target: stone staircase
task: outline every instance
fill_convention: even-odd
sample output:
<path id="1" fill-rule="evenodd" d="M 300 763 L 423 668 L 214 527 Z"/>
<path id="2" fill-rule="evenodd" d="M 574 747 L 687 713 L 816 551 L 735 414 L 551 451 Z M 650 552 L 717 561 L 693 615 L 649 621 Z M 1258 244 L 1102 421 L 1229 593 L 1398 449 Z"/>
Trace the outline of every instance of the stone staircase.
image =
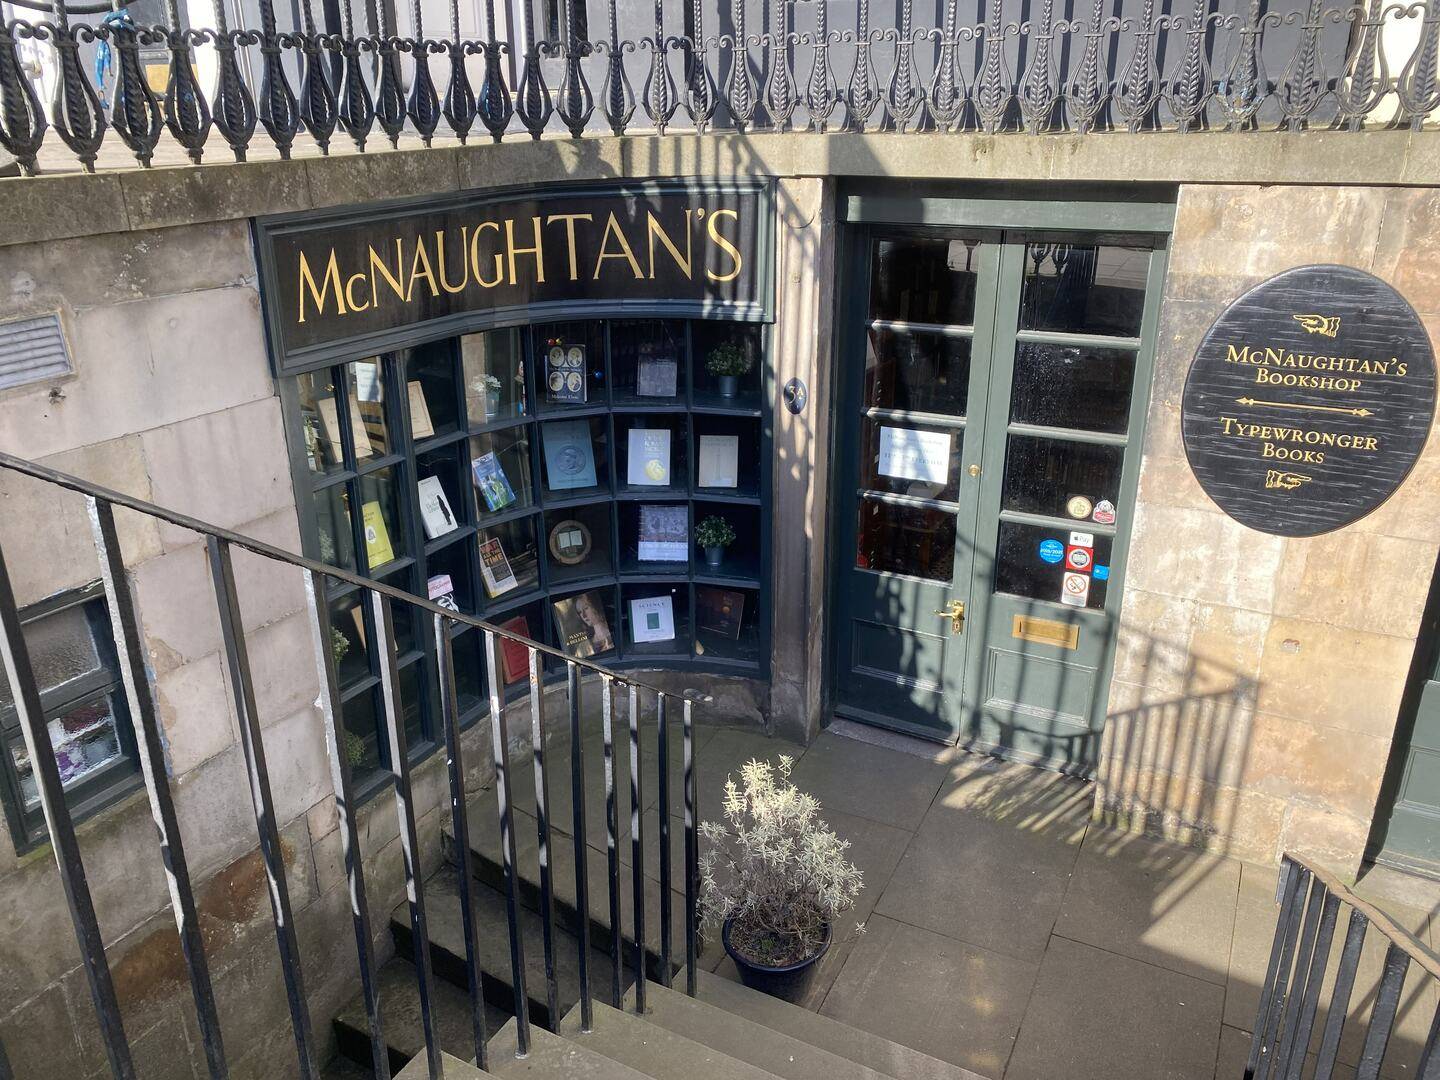
<path id="1" fill-rule="evenodd" d="M 671 990 L 661 983 L 656 760 L 642 754 L 642 793 L 645 806 L 645 1012 L 635 1011 L 633 898 L 629 825 L 629 774 L 623 746 L 617 749 L 615 772 L 619 811 L 620 999 L 616 1008 L 601 745 L 586 743 L 587 874 L 591 945 L 589 972 L 595 1022 L 587 1033 L 580 1024 L 579 943 L 568 745 L 548 748 L 556 1010 L 548 1003 L 536 819 L 517 808 L 515 825 L 531 1043 L 528 1055 L 519 1059 L 495 791 L 479 792 L 468 813 L 487 1027 L 487 1070 L 475 1069 L 454 839 L 447 825 L 443 839 L 448 863 L 425 883 L 430 954 L 435 976 L 434 1013 L 448 1080 L 483 1075 L 601 1080 L 978 1080 L 978 1075 L 821 1015 L 761 994 L 711 972 L 723 957 L 717 941 L 700 943 L 696 998 L 684 994 L 684 896 L 678 889 L 673 895 Z M 402 902 L 389 917 L 396 955 L 380 972 L 382 1024 L 393 1073 L 408 1080 L 427 1076 L 408 906 Z M 333 1020 L 341 1057 L 326 1074 L 332 1080 L 370 1077 L 370 1044 L 363 1000 L 358 996 Z M 513 768 L 515 806 L 534 808 L 534 769 L 528 760 Z M 671 830 L 676 885 L 682 883 L 684 834 L 677 815 Z"/>

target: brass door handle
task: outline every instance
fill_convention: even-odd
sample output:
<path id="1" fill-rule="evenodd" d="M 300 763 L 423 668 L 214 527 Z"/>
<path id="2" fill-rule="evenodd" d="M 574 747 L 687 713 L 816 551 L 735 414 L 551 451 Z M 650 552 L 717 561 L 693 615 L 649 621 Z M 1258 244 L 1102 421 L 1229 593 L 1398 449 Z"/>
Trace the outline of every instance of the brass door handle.
<path id="1" fill-rule="evenodd" d="M 948 617 L 951 621 L 951 633 L 957 635 L 964 632 L 965 604 L 962 600 L 951 600 L 949 609 L 935 610 L 933 614 L 943 617 Z"/>

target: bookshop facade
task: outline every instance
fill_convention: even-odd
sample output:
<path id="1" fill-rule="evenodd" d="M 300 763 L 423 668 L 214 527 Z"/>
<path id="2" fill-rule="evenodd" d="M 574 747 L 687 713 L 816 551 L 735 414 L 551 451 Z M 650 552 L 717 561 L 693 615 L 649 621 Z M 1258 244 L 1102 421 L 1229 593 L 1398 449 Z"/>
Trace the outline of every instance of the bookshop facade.
<path id="1" fill-rule="evenodd" d="M 762 510 L 769 493 L 768 326 L 773 317 L 771 196 L 764 184 L 693 182 L 519 193 L 376 207 L 260 222 L 256 232 L 306 553 L 608 665 L 696 669 L 763 680 L 769 668 L 768 540 Z M 378 767 L 378 670 L 368 650 L 370 614 L 350 587 L 330 596 L 342 690 L 358 766 Z M 400 678 L 407 724 L 422 742 L 438 730 L 432 640 L 418 627 L 401 626 Z M 454 645 L 462 724 L 485 711 L 482 644 L 475 630 L 458 626 Z M 523 649 L 501 656 L 504 682 L 517 690 L 529 674 Z"/>

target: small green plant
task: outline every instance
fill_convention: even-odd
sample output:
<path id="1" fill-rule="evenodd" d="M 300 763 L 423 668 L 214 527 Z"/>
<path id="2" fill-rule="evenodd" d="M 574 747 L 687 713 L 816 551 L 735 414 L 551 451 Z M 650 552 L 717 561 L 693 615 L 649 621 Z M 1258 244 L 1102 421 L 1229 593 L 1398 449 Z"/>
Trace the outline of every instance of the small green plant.
<path id="1" fill-rule="evenodd" d="M 731 945 L 752 961 L 777 968 L 813 957 L 826 939 L 827 928 L 852 907 L 863 884 L 862 873 L 845 855 L 850 843 L 838 838 L 819 816 L 820 806 L 814 797 L 800 791 L 789 781 L 794 759 L 781 755 L 778 766 L 754 759 L 742 767 L 739 785 L 732 777 L 725 780 L 724 822 L 706 822 L 700 827 L 708 848 L 700 858 L 701 913 L 708 922 L 732 920 Z"/>
<path id="2" fill-rule="evenodd" d="M 735 530 L 726 519 L 717 515 L 713 515 L 702 520 L 696 529 L 696 538 L 700 546 L 705 548 L 718 547 L 727 547 L 736 540 Z"/>
<path id="3" fill-rule="evenodd" d="M 332 626 L 331 631 L 331 646 L 334 661 L 338 666 L 351 647 L 351 643 L 344 633 Z"/>
<path id="4" fill-rule="evenodd" d="M 353 732 L 346 731 L 344 735 L 346 761 L 352 766 L 357 766 L 364 762 L 367 752 L 367 747 L 364 739 Z"/>
<path id="5" fill-rule="evenodd" d="M 718 345 L 709 352 L 706 358 L 706 369 L 713 376 L 719 377 L 732 376 L 742 376 L 748 374 L 754 366 L 754 361 L 745 349 L 732 342 L 725 342 Z"/>

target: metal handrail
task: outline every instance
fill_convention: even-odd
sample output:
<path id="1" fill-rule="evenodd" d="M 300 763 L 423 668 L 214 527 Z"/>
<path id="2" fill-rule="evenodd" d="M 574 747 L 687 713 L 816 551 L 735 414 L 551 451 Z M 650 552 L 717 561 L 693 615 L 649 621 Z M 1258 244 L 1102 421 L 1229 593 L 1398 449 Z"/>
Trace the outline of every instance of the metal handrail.
<path id="1" fill-rule="evenodd" d="M 957 0 L 944 0 L 938 26 L 915 25 L 913 0 L 901 0 L 893 25 L 871 26 L 870 0 L 858 0 L 853 27 L 829 29 L 829 0 L 768 0 L 768 26 L 759 33 L 746 32 L 747 0 L 689 0 L 685 34 L 668 32 L 661 3 L 653 6 L 653 26 L 634 39 L 620 37 L 617 0 L 604 0 L 608 36 L 584 39 L 576 31 L 579 0 L 563 0 L 557 40 L 536 37 L 532 4 L 524 5 L 523 34 L 499 38 L 493 0 L 487 0 L 484 37 L 461 38 L 458 0 L 448 0 L 449 34 L 426 35 L 419 0 L 410 2 L 408 34 L 401 35 L 389 4 L 366 4 L 364 30 L 356 27 L 351 0 L 342 0 L 339 28 L 317 29 L 312 0 L 302 0 L 296 27 L 280 28 L 273 0 L 260 0 L 260 27 L 231 29 L 223 0 L 213 0 L 215 26 L 188 28 L 171 0 L 164 25 L 143 26 L 121 17 L 93 26 L 70 19 L 95 7 L 52 0 L 53 19 L 0 23 L 0 145 L 33 175 L 50 125 L 83 167 L 91 171 L 111 125 L 141 166 L 149 166 L 165 132 L 198 164 L 215 130 L 238 161 L 245 161 L 259 125 L 281 158 L 289 158 L 299 133 L 308 133 L 323 154 L 341 134 L 363 152 L 377 125 L 393 147 L 407 131 L 427 145 L 445 129 L 461 142 L 482 131 L 497 142 L 511 133 L 539 140 L 547 130 L 628 132 L 639 108 L 659 136 L 686 121 L 693 130 L 912 130 L 1089 134 L 1107 130 L 1146 131 L 1362 129 L 1368 124 L 1419 130 L 1440 105 L 1440 0 L 1308 2 L 1303 10 L 1270 11 L 1258 0 L 1232 12 L 1212 11 L 1211 0 L 1192 0 L 1186 12 L 1156 12 L 1153 0 L 1133 0 L 1113 14 L 1098 0 L 1071 19 L 1056 16 L 1054 0 L 1042 0 L 1031 17 L 1006 21 L 1000 0 L 985 0 L 981 22 L 961 24 Z M 113 107 L 103 106 L 81 59 L 81 50 L 101 41 L 113 45 L 117 72 Z M 22 41 L 48 48 L 56 72 L 50 118 L 19 55 Z M 141 50 L 168 55 L 166 89 L 153 91 Z M 214 49 L 216 84 L 212 94 L 196 76 L 195 61 L 201 47 Z M 477 57 L 483 78 L 473 87 L 466 61 Z M 558 87 L 547 85 L 546 64 L 559 65 Z M 519 78 L 509 85 L 507 53 L 516 57 Z M 630 67 L 645 68 L 638 98 Z"/>
<path id="2" fill-rule="evenodd" d="M 1245 1080 L 1298 1080 L 1306 1063 L 1341 906 L 1351 911 L 1315 1060 L 1313 1080 L 1332 1080 L 1367 930 L 1374 926 L 1388 942 L 1383 968 L 1355 1075 L 1356 1080 L 1377 1080 L 1396 1019 L 1405 978 L 1411 963 L 1440 984 L 1440 956 L 1373 904 L 1359 896 L 1333 874 L 1300 856 L 1284 854 L 1277 884 L 1276 901 L 1280 909 L 1244 1074 Z M 1438 1007 L 1415 1071 L 1417 1080 L 1440 1079 L 1440 1011 Z"/>
<path id="3" fill-rule="evenodd" d="M 662 820 L 660 981 L 669 987 L 673 972 L 669 915 L 673 882 L 668 842 L 670 808 L 667 693 L 463 613 L 43 465 L 0 452 L 0 468 L 85 495 L 143 778 L 156 828 L 210 1076 L 216 1080 L 229 1076 L 222 1032 L 167 768 L 158 713 L 146 670 L 143 636 L 114 520 L 116 506 L 204 535 L 220 621 L 224 675 L 240 733 L 301 1080 L 319 1080 L 319 1066 L 270 782 L 232 556 L 234 547 L 303 571 L 322 713 L 375 1076 L 389 1080 L 389 1056 L 381 1025 L 378 982 L 330 618 L 326 581 L 333 578 L 363 589 L 371 605 L 391 781 L 394 787 L 428 1073 L 435 1080 L 442 1074 L 421 860 L 412 794 L 410 757 L 401 705 L 393 605 L 398 601 L 432 615 L 475 1056 L 484 1069 L 488 1040 L 477 938 L 466 790 L 451 632 L 455 625 L 475 626 L 483 633 L 518 1055 L 527 1054 L 531 1039 L 524 950 L 519 922 L 520 894 L 508 725 L 497 657 L 497 639 L 515 641 L 527 649 L 545 965 L 550 1022 L 558 1026 L 551 843 L 541 656 L 553 656 L 566 663 L 582 1030 L 594 1024 L 589 964 L 588 852 L 580 698 L 582 668 L 601 677 L 613 1004 L 623 1008 L 620 902 L 619 801 L 614 772 L 613 688 L 627 688 L 634 905 L 632 960 L 638 1010 L 643 1010 L 647 954 L 644 921 L 646 879 L 641 792 L 640 692 L 655 695 L 660 781 L 658 812 Z M 134 1078 L 134 1064 L 58 766 L 53 752 L 8 567 L 0 549 L 0 666 L 10 686 L 112 1073 L 119 1080 Z M 691 700 L 683 699 L 685 861 L 684 865 L 686 993 L 695 996 L 698 941 L 698 788 Z M 7 1068 L 0 1050 L 0 1080 Z"/>

